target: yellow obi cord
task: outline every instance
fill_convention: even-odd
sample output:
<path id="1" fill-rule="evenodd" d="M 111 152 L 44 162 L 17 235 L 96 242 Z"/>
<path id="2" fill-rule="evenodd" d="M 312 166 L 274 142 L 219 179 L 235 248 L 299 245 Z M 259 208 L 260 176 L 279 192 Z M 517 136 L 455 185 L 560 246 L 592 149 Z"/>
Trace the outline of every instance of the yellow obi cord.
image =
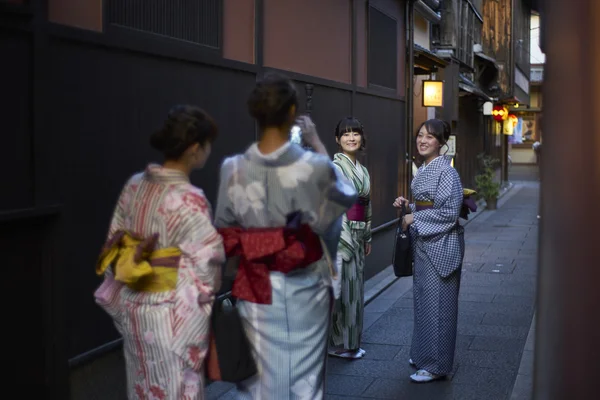
<path id="1" fill-rule="evenodd" d="M 139 238 L 125 231 L 118 231 L 106 244 L 100 256 L 96 266 L 96 273 L 101 276 L 108 267 L 112 265 L 116 280 L 125 283 L 132 290 L 147 292 L 161 292 L 173 290 L 176 285 L 179 260 L 182 253 L 178 248 L 173 247 L 154 250 L 158 239 L 157 234 L 145 239 Z"/>
<path id="2" fill-rule="evenodd" d="M 476 194 L 478 193 L 474 190 L 465 188 L 463 190 L 463 197 L 468 197 Z"/>
<path id="3" fill-rule="evenodd" d="M 434 203 L 430 201 L 416 201 L 415 204 L 416 206 L 423 207 L 433 206 Z"/>

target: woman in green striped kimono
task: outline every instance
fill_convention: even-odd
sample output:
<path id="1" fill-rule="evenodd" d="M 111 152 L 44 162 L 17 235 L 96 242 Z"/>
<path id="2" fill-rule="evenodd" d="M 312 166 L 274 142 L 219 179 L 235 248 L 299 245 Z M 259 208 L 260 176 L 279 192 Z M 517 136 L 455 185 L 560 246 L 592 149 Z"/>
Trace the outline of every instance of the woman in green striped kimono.
<path id="1" fill-rule="evenodd" d="M 341 294 L 338 300 L 333 314 L 329 355 L 352 359 L 364 357 L 365 351 L 360 348 L 364 313 L 364 275 L 365 257 L 371 252 L 371 220 L 370 179 L 368 171 L 357 159 L 358 153 L 365 149 L 366 142 L 362 124 L 356 118 L 348 117 L 341 120 L 335 130 L 336 140 L 342 151 L 335 154 L 333 162 L 354 185 L 358 193 L 358 199 L 354 206 L 347 211 L 343 218 L 342 232 L 338 248 L 337 259 L 338 269 L 341 273 L 340 290 Z"/>

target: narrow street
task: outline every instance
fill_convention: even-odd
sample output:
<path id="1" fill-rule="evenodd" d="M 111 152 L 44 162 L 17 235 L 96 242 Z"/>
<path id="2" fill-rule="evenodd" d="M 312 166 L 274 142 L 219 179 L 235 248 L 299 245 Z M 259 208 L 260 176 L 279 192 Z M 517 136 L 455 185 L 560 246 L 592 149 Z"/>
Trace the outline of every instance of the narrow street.
<path id="1" fill-rule="evenodd" d="M 367 398 L 395 399 L 518 400 L 530 398 L 533 352 L 532 321 L 534 313 L 537 268 L 539 183 L 537 179 L 537 168 L 515 166 L 511 169 L 512 177 L 520 179 L 499 201 L 497 210 L 482 212 L 466 224 L 466 248 L 460 298 L 457 348 L 454 371 L 446 380 L 422 385 L 411 383 L 408 377 L 414 370 L 408 363 L 413 323 L 412 278 L 399 279 L 366 306 L 365 327 L 362 346 L 367 352 L 363 359 L 352 361 L 330 358 L 328 366 L 327 400 L 355 400 Z M 231 385 L 216 383 L 207 388 L 208 399 L 233 399 L 235 391 Z"/>

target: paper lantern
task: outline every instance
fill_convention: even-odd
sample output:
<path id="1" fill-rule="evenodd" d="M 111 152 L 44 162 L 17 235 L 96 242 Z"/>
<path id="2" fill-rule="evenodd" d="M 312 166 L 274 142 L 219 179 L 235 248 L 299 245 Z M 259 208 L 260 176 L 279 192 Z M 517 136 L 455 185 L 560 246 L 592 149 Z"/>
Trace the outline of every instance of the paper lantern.
<path id="1" fill-rule="evenodd" d="M 431 80 L 424 80 L 423 83 L 422 94 L 423 92 L 422 101 L 423 99 L 422 106 L 425 107 L 443 107 L 443 81 Z"/>
<path id="2" fill-rule="evenodd" d="M 503 121 L 507 119 L 508 117 L 508 110 L 506 107 L 499 105 L 495 105 L 492 111 L 492 115 L 495 121 Z"/>

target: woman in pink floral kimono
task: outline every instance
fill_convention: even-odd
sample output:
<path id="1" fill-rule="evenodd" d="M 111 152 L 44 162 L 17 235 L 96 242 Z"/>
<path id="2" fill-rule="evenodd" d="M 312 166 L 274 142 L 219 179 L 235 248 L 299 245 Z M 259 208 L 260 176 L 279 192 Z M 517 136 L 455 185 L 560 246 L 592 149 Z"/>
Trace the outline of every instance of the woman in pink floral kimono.
<path id="1" fill-rule="evenodd" d="M 116 327 L 123 337 L 129 399 L 178 399 L 195 400 L 203 398 L 203 363 L 208 347 L 209 323 L 215 293 L 220 287 L 221 264 L 224 260 L 222 240 L 212 225 L 210 206 L 202 191 L 190 183 L 189 176 L 192 170 L 203 167 L 210 153 L 212 143 L 217 135 L 217 128 L 210 116 L 200 109 L 189 106 L 176 106 L 170 112 L 163 128 L 151 137 L 151 145 L 163 153 L 166 161 L 162 165 L 150 164 L 144 172 L 135 175 L 127 182 L 120 195 L 110 226 L 108 238 L 96 267 L 97 274 L 104 275 L 104 281 L 95 294 L 96 301 L 113 319 Z"/>

